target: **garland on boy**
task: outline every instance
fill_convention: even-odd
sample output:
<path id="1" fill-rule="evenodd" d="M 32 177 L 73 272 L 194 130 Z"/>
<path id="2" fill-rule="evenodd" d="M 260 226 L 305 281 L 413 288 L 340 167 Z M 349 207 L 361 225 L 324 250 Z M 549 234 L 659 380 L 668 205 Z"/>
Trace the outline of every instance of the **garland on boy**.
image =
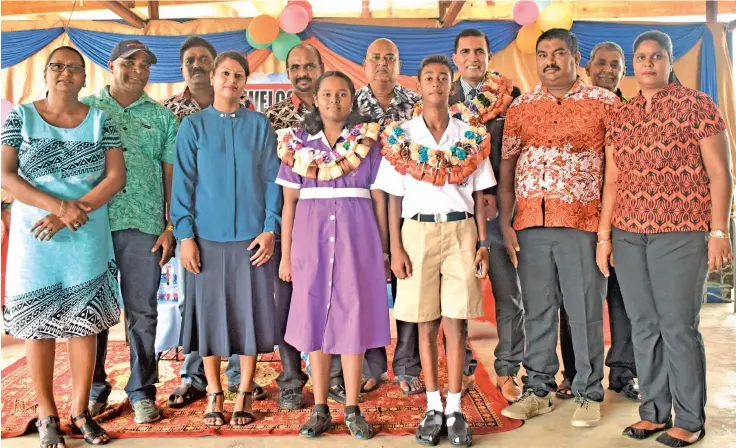
<path id="1" fill-rule="evenodd" d="M 429 148 L 412 142 L 407 137 L 399 123 L 394 122 L 388 125 L 383 134 L 384 144 L 382 153 L 399 173 L 411 175 L 418 180 L 426 181 L 438 186 L 448 184 L 459 184 L 465 181 L 490 154 L 490 138 L 484 124 L 504 113 L 513 99 L 512 95 L 513 85 L 510 79 L 488 70 L 479 89 L 479 93 L 474 99 L 452 105 L 449 110 L 450 116 L 461 120 L 469 125 L 470 129 L 466 130 L 462 138 L 447 150 Z M 420 100 L 414 107 L 413 118 L 419 117 L 424 109 Z"/>
<path id="2" fill-rule="evenodd" d="M 373 144 L 377 141 L 380 128 L 379 123 L 362 123 L 352 127 L 346 139 L 334 148 L 328 151 L 305 146 L 305 142 L 298 138 L 293 129 L 281 137 L 278 147 L 278 156 L 284 164 L 290 166 L 295 173 L 307 178 L 325 181 L 337 179 L 355 170 L 361 164 L 361 159 L 365 158 Z"/>
<path id="3" fill-rule="evenodd" d="M 474 99 L 464 102 L 459 102 L 450 106 L 450 116 L 457 118 L 472 126 L 482 126 L 489 121 L 506 112 L 512 100 L 513 84 L 510 78 L 505 77 L 492 71 L 488 71 L 479 89 L 479 93 Z M 422 112 L 422 102 L 420 101 L 415 104 L 413 117 L 418 117 Z"/>

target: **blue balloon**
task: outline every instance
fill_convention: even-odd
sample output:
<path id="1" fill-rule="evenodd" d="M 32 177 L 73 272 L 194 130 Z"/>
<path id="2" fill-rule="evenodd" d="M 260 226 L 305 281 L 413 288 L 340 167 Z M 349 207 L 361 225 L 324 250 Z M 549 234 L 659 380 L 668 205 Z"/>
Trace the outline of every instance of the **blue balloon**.
<path id="1" fill-rule="evenodd" d="M 535 2 L 538 6 L 540 11 L 551 4 L 551 0 L 536 0 Z"/>

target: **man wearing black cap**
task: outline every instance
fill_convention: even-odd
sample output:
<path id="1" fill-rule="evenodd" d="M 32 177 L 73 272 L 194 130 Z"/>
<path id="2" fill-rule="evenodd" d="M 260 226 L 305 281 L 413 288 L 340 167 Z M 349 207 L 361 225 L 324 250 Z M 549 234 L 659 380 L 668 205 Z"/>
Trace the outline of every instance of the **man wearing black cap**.
<path id="1" fill-rule="evenodd" d="M 143 424 L 160 420 L 161 414 L 156 404 L 157 360 L 154 346 L 157 320 L 157 294 L 162 267 L 174 253 L 173 225 L 166 218 L 170 199 L 177 121 L 172 112 L 149 97 L 144 91 L 149 78 L 151 66 L 157 62 L 156 56 L 139 40 L 124 40 L 114 47 L 109 58 L 110 85 L 81 101 L 105 111 L 116 124 L 121 137 L 127 170 L 127 182 L 125 187 L 110 203 L 108 209 L 117 266 L 120 271 L 121 288 L 130 344 L 130 377 L 125 389 L 134 410 L 136 423 Z M 104 367 L 106 355 L 108 332 L 98 334 L 97 357 L 89 406 L 93 417 L 104 410 L 111 390 Z"/>

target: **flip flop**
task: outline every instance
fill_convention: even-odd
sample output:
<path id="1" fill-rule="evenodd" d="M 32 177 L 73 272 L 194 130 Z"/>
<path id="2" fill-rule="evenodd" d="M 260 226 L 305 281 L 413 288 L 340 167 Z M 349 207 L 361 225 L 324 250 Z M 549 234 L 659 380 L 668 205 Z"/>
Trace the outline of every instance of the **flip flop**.
<path id="1" fill-rule="evenodd" d="M 566 400 L 574 398 L 574 394 L 572 393 L 571 386 L 571 380 L 567 378 L 564 378 L 557 390 L 555 394 L 557 398 L 562 400 Z"/>
<path id="2" fill-rule="evenodd" d="M 406 396 L 417 395 L 425 392 L 425 389 L 418 377 L 414 376 L 406 375 L 399 375 L 395 377 L 395 383 L 399 385 L 401 392 Z M 400 384 L 403 380 L 405 382 L 410 386 L 408 391 L 401 388 Z"/>
<path id="3" fill-rule="evenodd" d="M 175 409 L 182 408 L 206 396 L 206 391 L 202 390 L 201 391 L 189 383 L 184 383 L 177 387 L 173 393 L 169 397 L 167 402 L 169 407 Z M 176 398 L 181 398 L 183 402 L 178 403 Z"/>
<path id="4" fill-rule="evenodd" d="M 361 385 L 360 392 L 361 393 L 369 393 L 374 391 L 378 389 L 383 383 L 383 379 L 379 377 L 380 378 L 373 378 L 376 384 L 372 387 L 368 388 L 364 387 L 371 378 L 370 377 L 368 378 L 364 378 L 364 379 Z"/>

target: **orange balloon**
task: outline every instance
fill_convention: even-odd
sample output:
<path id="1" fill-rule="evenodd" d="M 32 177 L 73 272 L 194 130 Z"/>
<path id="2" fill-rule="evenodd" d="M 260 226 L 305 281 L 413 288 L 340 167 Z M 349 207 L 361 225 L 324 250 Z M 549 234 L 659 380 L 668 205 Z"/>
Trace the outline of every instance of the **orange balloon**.
<path id="1" fill-rule="evenodd" d="M 519 31 L 516 38 L 516 44 L 520 51 L 527 54 L 532 54 L 536 52 L 536 41 L 542 33 L 542 31 L 536 23 L 523 26 Z"/>
<path id="2" fill-rule="evenodd" d="M 252 40 L 257 43 L 263 45 L 268 44 L 278 37 L 279 33 L 279 21 L 274 17 L 267 15 L 260 15 L 253 18 L 249 24 L 248 31 Z"/>

